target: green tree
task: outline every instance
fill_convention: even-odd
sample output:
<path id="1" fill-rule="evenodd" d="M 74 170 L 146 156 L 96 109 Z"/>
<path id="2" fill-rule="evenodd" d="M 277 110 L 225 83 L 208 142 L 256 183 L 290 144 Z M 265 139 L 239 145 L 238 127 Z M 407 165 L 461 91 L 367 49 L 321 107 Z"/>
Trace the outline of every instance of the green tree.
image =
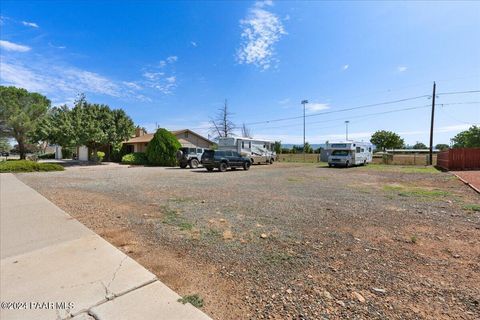
<path id="1" fill-rule="evenodd" d="M 467 148 L 480 147 L 480 127 L 475 125 L 471 126 L 468 130 L 458 133 L 455 137 L 451 139 L 453 143 L 453 148 Z"/>
<path id="2" fill-rule="evenodd" d="M 176 153 L 181 146 L 181 145 L 175 135 L 165 129 L 161 128 L 156 131 L 154 136 L 147 146 L 146 153 L 149 163 L 154 165 L 167 166 L 176 166 Z"/>
<path id="3" fill-rule="evenodd" d="M 38 93 L 33 93 L 21 88 L 0 86 L 0 134 L 5 137 L 13 137 L 17 142 L 21 160 L 25 159 L 26 153 L 25 145 L 29 142 L 29 136 L 35 131 L 38 124 L 46 115 L 51 105 L 50 101 L 44 96 Z"/>
<path id="4" fill-rule="evenodd" d="M 75 146 L 75 140 L 76 129 L 73 125 L 72 114 L 68 107 L 65 105 L 59 107 L 55 107 L 49 110 L 48 115 L 40 121 L 35 131 L 32 135 L 32 139 L 37 142 L 42 141 L 59 145 L 63 148 L 71 147 Z"/>
<path id="5" fill-rule="evenodd" d="M 277 154 L 281 154 L 282 152 L 282 148 L 281 141 L 275 141 L 274 144 L 274 150 L 276 153 Z"/>
<path id="6" fill-rule="evenodd" d="M 9 152 L 12 148 L 12 147 L 8 139 L 9 138 L 4 137 L 0 137 L 0 152 Z"/>
<path id="7" fill-rule="evenodd" d="M 305 142 L 304 149 L 302 150 L 303 153 L 303 150 L 306 152 L 304 153 L 313 153 L 313 149 L 311 145 L 307 142 Z"/>
<path id="8" fill-rule="evenodd" d="M 421 142 L 418 142 L 411 148 L 416 149 L 428 149 L 428 148 L 425 144 Z"/>
<path id="9" fill-rule="evenodd" d="M 383 150 L 388 149 L 394 149 L 403 148 L 404 146 L 404 140 L 397 134 L 393 132 L 389 131 L 382 130 L 380 131 L 376 131 L 372 136 L 370 140 L 371 143 L 375 145 L 377 149 Z"/>
<path id="10" fill-rule="evenodd" d="M 449 145 L 445 144 L 437 144 L 435 147 L 435 149 L 439 150 L 443 150 L 441 151 L 449 149 Z"/>

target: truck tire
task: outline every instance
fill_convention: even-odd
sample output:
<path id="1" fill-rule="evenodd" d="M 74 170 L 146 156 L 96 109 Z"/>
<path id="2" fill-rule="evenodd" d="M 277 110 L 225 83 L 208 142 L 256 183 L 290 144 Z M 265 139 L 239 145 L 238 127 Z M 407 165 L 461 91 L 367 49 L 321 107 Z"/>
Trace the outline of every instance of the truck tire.
<path id="1" fill-rule="evenodd" d="M 250 166 L 250 162 L 245 162 L 243 165 L 243 169 L 245 170 L 249 170 Z"/>
<path id="2" fill-rule="evenodd" d="M 274 160 L 275 159 L 271 158 L 270 157 L 269 164 L 273 164 Z"/>
<path id="3" fill-rule="evenodd" d="M 206 167 L 206 169 L 207 171 L 211 172 L 215 169 L 212 167 Z"/>
<path id="4" fill-rule="evenodd" d="M 228 166 L 226 162 L 221 162 L 219 165 L 219 171 L 221 172 L 225 172 L 227 170 Z"/>
<path id="5" fill-rule="evenodd" d="M 199 162 L 198 160 L 194 158 L 195 159 L 191 159 L 189 162 L 189 165 L 191 169 L 195 169 L 198 168 Z"/>
<path id="6" fill-rule="evenodd" d="M 346 161 L 345 163 L 345 167 L 348 168 L 350 165 L 349 161 Z"/>
<path id="7" fill-rule="evenodd" d="M 180 168 L 185 169 L 187 167 L 187 163 L 185 162 L 180 162 Z"/>

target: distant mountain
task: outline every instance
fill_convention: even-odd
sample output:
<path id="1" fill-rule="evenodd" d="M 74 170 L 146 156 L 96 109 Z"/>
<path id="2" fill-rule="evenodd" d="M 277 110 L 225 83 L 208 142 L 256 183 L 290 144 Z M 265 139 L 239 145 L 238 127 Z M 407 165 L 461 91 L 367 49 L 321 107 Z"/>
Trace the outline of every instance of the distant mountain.
<path id="1" fill-rule="evenodd" d="M 290 149 L 294 146 L 301 146 L 304 144 L 283 144 L 282 142 L 282 148 L 286 148 Z M 325 144 L 311 144 L 311 146 L 314 150 L 319 148 L 322 147 L 320 148 L 325 148 Z"/>

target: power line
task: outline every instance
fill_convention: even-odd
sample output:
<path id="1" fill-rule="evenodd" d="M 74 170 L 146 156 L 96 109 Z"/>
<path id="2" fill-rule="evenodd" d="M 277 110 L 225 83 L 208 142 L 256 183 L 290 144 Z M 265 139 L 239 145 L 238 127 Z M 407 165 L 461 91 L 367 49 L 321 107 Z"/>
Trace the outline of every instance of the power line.
<path id="1" fill-rule="evenodd" d="M 438 96 L 443 95 L 462 94 L 477 93 L 479 93 L 480 91 L 480 90 L 471 90 L 469 91 L 463 91 L 449 92 L 439 93 L 435 94 Z"/>
<path id="2" fill-rule="evenodd" d="M 430 95 L 423 95 L 419 96 L 390 101 L 383 102 L 353 107 L 336 110 L 321 112 L 307 115 L 304 117 L 313 117 L 327 114 L 336 113 L 366 108 L 378 106 L 398 103 L 417 99 L 430 97 Z M 247 123 L 245 125 L 253 125 L 269 123 L 296 119 L 303 118 L 303 116 L 296 116 L 294 117 L 282 118 L 262 121 Z"/>

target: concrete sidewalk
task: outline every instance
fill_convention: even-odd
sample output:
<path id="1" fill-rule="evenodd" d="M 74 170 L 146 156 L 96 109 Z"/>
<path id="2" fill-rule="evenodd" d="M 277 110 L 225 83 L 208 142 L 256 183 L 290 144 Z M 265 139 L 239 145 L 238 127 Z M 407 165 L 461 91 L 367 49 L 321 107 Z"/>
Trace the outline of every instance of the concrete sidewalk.
<path id="1" fill-rule="evenodd" d="M 100 320 L 143 319 L 211 319 L 202 312 L 189 304 L 177 303 L 178 295 L 158 280 L 153 274 L 67 214 L 45 198 L 10 174 L 0 174 L 0 296 L 1 304 L 0 319 L 96 319 Z"/>

